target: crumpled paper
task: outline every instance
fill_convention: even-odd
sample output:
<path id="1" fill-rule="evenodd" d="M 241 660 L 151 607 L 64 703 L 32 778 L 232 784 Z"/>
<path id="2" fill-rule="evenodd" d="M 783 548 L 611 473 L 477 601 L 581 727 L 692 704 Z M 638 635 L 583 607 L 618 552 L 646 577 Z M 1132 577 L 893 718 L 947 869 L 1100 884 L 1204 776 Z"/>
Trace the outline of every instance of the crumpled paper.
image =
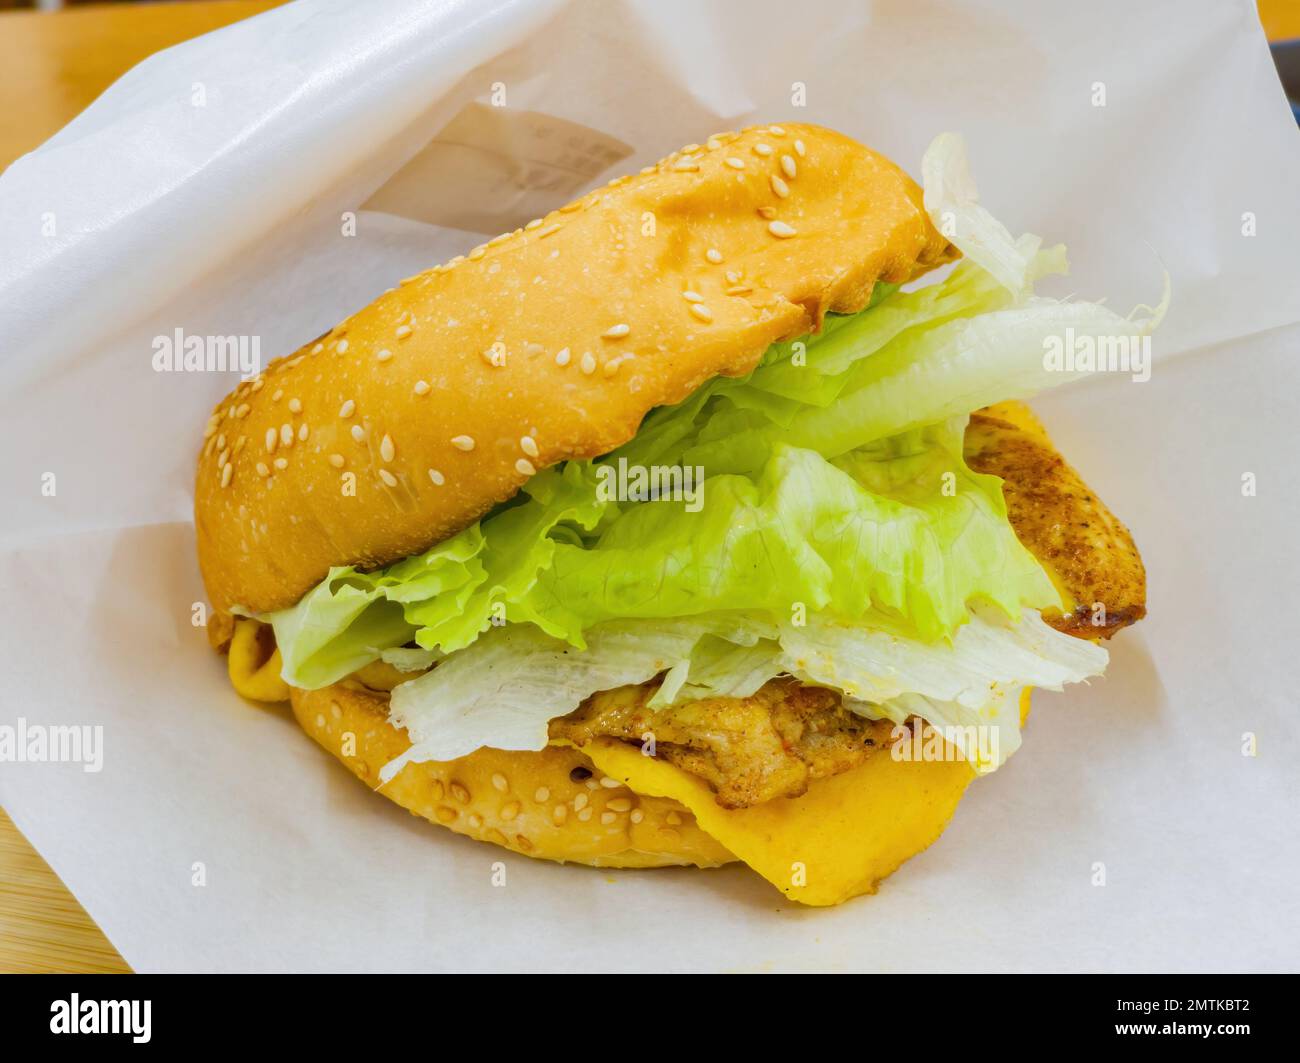
<path id="1" fill-rule="evenodd" d="M 1287 819 L 1299 796 L 1288 594 L 1300 584 L 1300 497 L 1293 455 L 1300 418 L 1299 141 L 1250 2 L 1056 4 L 938 0 L 759 2 L 302 0 L 150 57 L 55 137 L 0 175 L 0 354 L 3 364 L 0 671 L 7 679 L 0 724 L 102 726 L 103 771 L 68 763 L 0 763 L 0 802 L 137 970 L 589 970 L 1280 969 L 1294 966 L 1300 934 L 1290 908 L 1300 844 Z M 1102 377 L 1036 403 L 1060 446 L 1133 531 L 1149 566 L 1150 617 L 1115 640 L 1107 679 L 1060 696 L 1039 695 L 1020 755 L 972 788 L 945 836 L 868 897 L 833 910 L 798 910 L 747 870 L 613 872 L 538 863 L 440 831 L 370 794 L 279 714 L 240 701 L 191 615 L 204 596 L 192 552 L 191 479 L 204 418 L 237 374 L 156 372 L 156 336 L 254 334 L 266 361 L 324 330 L 393 284 L 545 208 L 718 130 L 785 120 L 833 125 L 891 156 L 915 174 L 930 137 L 948 128 L 965 133 L 985 203 L 1012 228 L 1069 243 L 1074 271 L 1057 293 L 1154 303 L 1166 267 L 1175 293 L 1149 383 Z"/>

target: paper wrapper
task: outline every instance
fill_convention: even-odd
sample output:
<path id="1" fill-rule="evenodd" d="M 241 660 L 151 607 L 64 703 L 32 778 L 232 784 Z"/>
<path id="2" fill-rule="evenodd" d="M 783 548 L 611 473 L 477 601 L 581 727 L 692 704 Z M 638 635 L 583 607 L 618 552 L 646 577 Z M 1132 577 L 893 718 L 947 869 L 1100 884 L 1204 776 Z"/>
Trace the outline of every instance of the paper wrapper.
<path id="1" fill-rule="evenodd" d="M 1292 597 L 1300 585 L 1299 372 L 1300 145 L 1250 3 L 979 4 L 940 0 L 845 3 L 339 2 L 296 2 L 157 55 L 130 72 L 76 121 L 0 177 L 0 352 L 4 352 L 0 652 L 5 688 L 0 724 L 102 725 L 103 771 L 67 764 L 0 764 L 0 802 L 138 970 L 1267 969 L 1294 966 L 1300 938 L 1291 902 L 1300 861 Z M 396 283 L 578 193 L 721 129 L 785 120 L 836 126 L 916 170 L 926 143 L 943 129 L 965 133 L 986 203 L 1014 229 L 1069 243 L 1075 270 L 1064 289 L 1120 307 L 1157 300 L 1163 263 L 1175 294 L 1149 383 L 1111 376 L 1046 397 L 1037 405 L 1063 450 L 1132 528 L 1150 569 L 1150 617 L 1115 640 L 1108 678 L 1062 696 L 1040 695 L 1021 752 L 995 776 L 976 782 L 944 837 L 869 896 L 832 910 L 798 910 L 748 870 L 611 872 L 538 863 L 440 831 L 369 793 L 279 714 L 240 701 L 190 615 L 204 597 L 193 555 L 190 484 L 204 419 L 235 374 L 155 372 L 153 338 L 175 334 L 258 335 L 265 360 L 296 347 Z"/>

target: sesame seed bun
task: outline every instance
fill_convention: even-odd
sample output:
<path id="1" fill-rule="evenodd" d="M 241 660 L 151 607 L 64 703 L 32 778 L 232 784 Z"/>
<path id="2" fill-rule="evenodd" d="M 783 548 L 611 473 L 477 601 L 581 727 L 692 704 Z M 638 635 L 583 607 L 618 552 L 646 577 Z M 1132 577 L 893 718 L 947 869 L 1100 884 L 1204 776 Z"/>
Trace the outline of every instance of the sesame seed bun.
<path id="1" fill-rule="evenodd" d="M 200 567 L 218 614 L 235 605 L 260 613 L 292 606 L 336 565 L 380 566 L 419 552 L 461 530 L 514 493 L 536 471 L 562 461 L 600 456 L 631 438 L 651 408 L 680 401 L 712 377 L 747 373 L 771 344 L 817 329 L 825 313 L 860 311 L 877 281 L 904 282 L 956 255 L 924 213 L 920 188 L 891 162 L 838 132 L 793 123 L 717 135 L 477 248 L 470 255 L 409 279 L 227 396 L 209 419 L 198 467 L 195 508 Z"/>
<path id="2" fill-rule="evenodd" d="M 698 826 L 692 813 L 672 799 L 638 795 L 600 774 L 589 759 L 575 749 L 551 746 L 534 753 L 483 748 L 456 761 L 411 763 L 380 788 L 379 769 L 410 747 L 408 737 L 388 723 L 388 695 L 346 681 L 317 691 L 290 690 L 293 712 L 303 729 L 363 781 L 409 811 L 455 832 L 539 858 L 605 867 L 719 866 L 737 859 Z"/>

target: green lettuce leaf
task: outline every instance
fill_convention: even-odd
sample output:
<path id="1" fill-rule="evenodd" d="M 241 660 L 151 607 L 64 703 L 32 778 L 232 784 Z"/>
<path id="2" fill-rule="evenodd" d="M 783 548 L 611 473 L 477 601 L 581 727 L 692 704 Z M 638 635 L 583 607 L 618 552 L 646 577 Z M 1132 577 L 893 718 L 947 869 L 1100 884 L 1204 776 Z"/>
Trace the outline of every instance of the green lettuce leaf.
<path id="1" fill-rule="evenodd" d="M 757 475 L 726 474 L 704 481 L 705 504 L 693 512 L 686 500 L 635 504 L 598 500 L 593 466 L 578 462 L 530 481 L 527 499 L 419 556 L 370 574 L 340 568 L 292 609 L 272 615 L 288 683 L 309 688 L 329 684 L 406 641 L 449 654 L 470 644 L 493 625 L 527 623 L 580 649 L 590 626 L 617 619 L 671 619 L 730 609 L 776 613 L 823 612 L 852 624 L 872 609 L 896 616 L 906 629 L 927 640 L 949 635 L 966 620 L 968 602 L 987 601 L 1015 618 L 1023 606 L 1059 605 L 1059 597 L 1042 568 L 1017 540 L 1007 520 L 999 480 L 971 472 L 960 455 L 964 418 L 884 439 L 830 461 L 815 451 L 778 445 Z"/>

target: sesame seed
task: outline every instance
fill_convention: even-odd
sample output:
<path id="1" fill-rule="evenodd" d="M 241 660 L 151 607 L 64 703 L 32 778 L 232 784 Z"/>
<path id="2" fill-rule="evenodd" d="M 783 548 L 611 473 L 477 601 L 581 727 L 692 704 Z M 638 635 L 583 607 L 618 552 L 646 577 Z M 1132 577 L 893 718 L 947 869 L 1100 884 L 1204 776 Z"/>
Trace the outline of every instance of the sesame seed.
<path id="1" fill-rule="evenodd" d="M 540 227 L 543 225 L 543 219 L 539 218 L 535 218 L 527 223 L 524 227 L 525 231 L 531 231 Z"/>
<path id="2" fill-rule="evenodd" d="M 484 349 L 481 353 L 482 359 L 489 365 L 496 367 L 505 367 L 507 360 L 507 350 L 504 344 L 500 341 L 496 341 L 488 348 Z"/>
<path id="3" fill-rule="evenodd" d="M 276 430 L 274 427 L 266 429 L 265 440 L 265 447 L 268 453 L 272 453 L 275 451 L 278 437 Z"/>
<path id="4" fill-rule="evenodd" d="M 397 486 L 397 479 L 386 469 L 381 468 L 378 472 L 380 478 L 383 483 L 390 488 Z"/>
<path id="5" fill-rule="evenodd" d="M 288 462 L 283 456 L 275 459 L 273 463 L 275 468 L 278 470 L 283 470 L 287 468 Z"/>
<path id="6" fill-rule="evenodd" d="M 283 389 L 276 389 L 273 393 L 271 397 L 271 402 L 279 402 L 283 395 Z"/>
<path id="7" fill-rule="evenodd" d="M 266 463 L 259 461 L 255 467 L 257 474 L 262 477 L 268 476 L 270 471 Z"/>
<path id="8" fill-rule="evenodd" d="M 337 344 L 337 352 L 340 354 L 346 353 L 349 347 L 349 341 L 346 339 L 340 339 Z"/>
<path id="9" fill-rule="evenodd" d="M 351 417 L 355 410 L 356 405 L 354 400 L 349 399 L 342 404 L 339 411 L 339 417 L 346 419 Z"/>
<path id="10" fill-rule="evenodd" d="M 224 488 L 228 486 L 231 481 L 233 473 L 233 467 L 231 463 L 227 462 L 223 464 L 221 471 L 221 486 Z"/>
<path id="11" fill-rule="evenodd" d="M 498 246 L 508 240 L 509 240 L 512 234 L 508 233 L 504 233 L 489 240 L 487 246 L 492 247 Z"/>
<path id="12" fill-rule="evenodd" d="M 361 443 L 365 441 L 366 437 L 366 430 L 360 425 L 353 425 L 351 429 L 351 434 L 354 441 Z"/>
<path id="13" fill-rule="evenodd" d="M 392 462 L 395 457 L 395 446 L 390 435 L 385 434 L 380 445 L 380 454 L 383 461 L 388 462 Z"/>
<path id="14" fill-rule="evenodd" d="M 777 214 L 776 208 L 768 205 L 757 208 L 757 213 L 766 220 L 770 220 L 776 218 Z"/>
<path id="15" fill-rule="evenodd" d="M 438 470 L 431 467 L 428 471 L 428 477 L 436 486 L 442 486 L 445 482 L 445 476 Z"/>
<path id="16" fill-rule="evenodd" d="M 794 146 L 796 154 L 801 157 L 805 157 L 806 153 L 806 149 L 803 141 L 799 139 L 794 141 Z"/>
<path id="17" fill-rule="evenodd" d="M 219 468 L 228 463 L 230 453 L 229 448 L 224 448 L 219 453 L 217 459 L 217 467 Z"/>
<path id="18" fill-rule="evenodd" d="M 694 172 L 699 170 L 699 165 L 697 161 L 693 159 L 686 158 L 680 159 L 674 163 L 673 170 L 679 172 Z"/>
<path id="19" fill-rule="evenodd" d="M 555 223 L 541 230 L 537 233 L 537 237 L 540 239 L 547 237 L 559 231 L 562 227 L 559 223 Z"/>
<path id="20" fill-rule="evenodd" d="M 556 353 L 555 358 L 556 364 L 563 367 L 568 365 L 571 357 L 569 348 L 565 347 Z"/>
<path id="21" fill-rule="evenodd" d="M 684 298 L 689 302 L 695 303 L 702 302 L 704 297 L 695 291 L 687 290 L 682 293 Z"/>
<path id="22" fill-rule="evenodd" d="M 617 818 L 614 812 L 605 811 L 607 812 L 602 812 L 600 819 L 603 825 L 608 825 L 613 823 Z"/>
<path id="23" fill-rule="evenodd" d="M 572 213 L 581 209 L 582 205 L 580 201 L 573 201 L 562 206 L 558 209 L 562 213 Z"/>
<path id="24" fill-rule="evenodd" d="M 467 257 L 472 261 L 476 261 L 482 258 L 485 254 L 486 249 L 485 245 L 479 245 L 472 250 Z"/>
<path id="25" fill-rule="evenodd" d="M 520 809 L 520 803 L 513 801 L 503 806 L 500 811 L 501 820 L 512 821 L 518 816 Z"/>
<path id="26" fill-rule="evenodd" d="M 520 438 L 520 448 L 529 456 L 535 458 L 539 456 L 539 450 L 537 445 L 532 436 L 526 435 Z"/>
<path id="27" fill-rule="evenodd" d="M 291 399 L 288 405 L 291 412 L 295 414 L 298 414 L 302 412 L 302 402 L 296 397 Z"/>
<path id="28" fill-rule="evenodd" d="M 700 145 L 692 143 L 685 146 L 681 149 L 681 154 L 685 155 L 689 155 L 697 153 L 701 150 Z"/>
<path id="29" fill-rule="evenodd" d="M 630 821 L 635 824 L 641 823 L 644 818 L 644 813 L 639 809 L 634 809 L 629 816 Z"/>
<path id="30" fill-rule="evenodd" d="M 770 182 L 773 192 L 780 198 L 787 198 L 790 193 L 789 187 L 785 181 L 775 173 L 770 176 Z"/>
<path id="31" fill-rule="evenodd" d="M 612 812 L 628 812 L 632 809 L 632 804 L 631 800 L 624 798 L 619 798 L 607 802 L 605 807 Z"/>
<path id="32" fill-rule="evenodd" d="M 299 427 L 298 434 L 298 438 L 300 441 L 304 441 L 308 438 L 309 432 L 309 428 L 308 424 L 304 423 Z"/>
<path id="33" fill-rule="evenodd" d="M 768 229 L 771 234 L 780 238 L 787 238 L 796 235 L 797 230 L 785 222 L 778 220 L 769 221 Z"/>
<path id="34" fill-rule="evenodd" d="M 224 449 L 226 445 L 226 437 L 224 433 L 220 433 L 217 437 L 216 446 L 220 448 Z"/>
<path id="35" fill-rule="evenodd" d="M 720 251 L 715 248 L 711 248 L 706 251 L 705 257 L 710 263 L 719 264 L 723 261 L 723 257 Z"/>
<path id="36" fill-rule="evenodd" d="M 665 821 L 672 826 L 677 826 L 682 824 L 683 820 L 679 813 L 675 811 L 669 811 L 665 817 Z"/>
<path id="37" fill-rule="evenodd" d="M 280 441 L 283 446 L 288 446 L 292 445 L 294 438 L 293 428 L 291 424 L 286 423 L 281 426 L 280 433 Z"/>
<path id="38" fill-rule="evenodd" d="M 701 303 L 690 303 L 690 310 L 697 318 L 708 323 L 713 320 L 713 315 L 710 309 L 705 305 Z"/>
<path id="39" fill-rule="evenodd" d="M 455 268 L 458 265 L 466 260 L 464 255 L 458 255 L 446 263 L 446 268 L 450 270 Z"/>
<path id="40" fill-rule="evenodd" d="M 753 291 L 752 286 L 744 285 L 736 285 L 725 290 L 724 294 L 731 296 L 746 294 Z"/>
<path id="41" fill-rule="evenodd" d="M 413 391 L 415 395 L 420 396 L 427 394 L 430 390 L 430 384 L 424 380 L 418 380 L 413 387 Z"/>
<path id="42" fill-rule="evenodd" d="M 580 362 L 580 370 L 587 375 L 591 375 L 594 371 L 596 367 L 596 361 L 593 355 L 589 351 L 584 353 Z"/>
<path id="43" fill-rule="evenodd" d="M 314 354 L 319 354 L 323 349 L 323 343 L 317 343 L 314 347 L 311 353 Z"/>
<path id="44" fill-rule="evenodd" d="M 261 391 L 265 384 L 265 380 L 259 375 L 254 381 L 251 390 L 253 394 Z"/>
<path id="45" fill-rule="evenodd" d="M 740 271 L 726 271 L 725 276 L 728 283 L 735 284 L 739 282 L 741 275 Z"/>
<path id="46" fill-rule="evenodd" d="M 492 784 L 499 792 L 506 792 L 508 789 L 508 782 L 505 776 L 500 773 L 494 773 L 491 777 Z"/>
<path id="47" fill-rule="evenodd" d="M 768 126 L 768 131 L 771 135 L 778 136 L 784 136 L 786 131 L 780 126 L 776 125 Z"/>
<path id="48" fill-rule="evenodd" d="M 580 811 L 585 808 L 589 800 L 588 795 L 584 793 L 580 793 L 575 798 L 573 804 L 575 811 Z"/>
<path id="49" fill-rule="evenodd" d="M 401 324 L 395 331 L 396 337 L 400 339 L 404 338 L 410 335 L 412 330 L 410 326 L 406 324 Z"/>
<path id="50" fill-rule="evenodd" d="M 619 323 L 609 328 L 603 333 L 603 337 L 609 339 L 622 338 L 627 336 L 630 332 L 630 326 L 625 323 Z"/>
<path id="51" fill-rule="evenodd" d="M 451 439 L 452 445 L 461 450 L 467 452 L 472 451 L 475 446 L 475 442 L 473 438 L 467 435 L 458 435 Z"/>
<path id="52" fill-rule="evenodd" d="M 244 403 L 238 406 L 235 411 L 235 415 L 236 419 L 242 419 L 248 415 L 251 409 L 250 404 Z"/>
<path id="53" fill-rule="evenodd" d="M 589 821 L 592 816 L 592 809 L 586 808 L 577 813 L 577 817 L 580 821 L 585 822 Z"/>
<path id="54" fill-rule="evenodd" d="M 549 788 L 545 787 L 539 787 L 534 794 L 534 800 L 539 803 L 543 803 L 549 800 L 550 794 Z"/>
<path id="55" fill-rule="evenodd" d="M 205 428 L 204 435 L 204 440 L 210 440 L 217 430 L 217 424 L 210 420 Z"/>
<path id="56" fill-rule="evenodd" d="M 732 156 L 729 156 L 724 160 L 727 165 L 737 170 L 743 170 L 745 167 L 745 163 L 743 159 Z"/>
<path id="57" fill-rule="evenodd" d="M 377 352 L 376 357 L 377 361 L 381 362 L 386 362 L 392 358 L 392 352 L 387 349 L 383 349 Z M 408 327 L 408 332 L 410 327 L 406 326 L 402 327 Z"/>
<path id="58" fill-rule="evenodd" d="M 340 453 L 334 453 L 329 456 L 328 461 L 336 468 L 342 468 L 345 463 L 345 458 Z"/>
<path id="59" fill-rule="evenodd" d="M 524 476 L 529 477 L 536 475 L 536 468 L 531 462 L 524 458 L 520 458 L 515 463 L 515 470 Z"/>
<path id="60" fill-rule="evenodd" d="M 601 787 L 611 789 L 620 788 L 623 784 L 618 780 L 604 775 L 599 782 Z"/>
<path id="61" fill-rule="evenodd" d="M 774 152 L 771 146 L 764 143 L 758 143 L 753 146 L 753 151 L 757 154 L 763 157 L 769 156 Z"/>
<path id="62" fill-rule="evenodd" d="M 787 177 L 792 180 L 797 176 L 797 165 L 793 157 L 788 154 L 781 155 L 781 167 Z"/>

